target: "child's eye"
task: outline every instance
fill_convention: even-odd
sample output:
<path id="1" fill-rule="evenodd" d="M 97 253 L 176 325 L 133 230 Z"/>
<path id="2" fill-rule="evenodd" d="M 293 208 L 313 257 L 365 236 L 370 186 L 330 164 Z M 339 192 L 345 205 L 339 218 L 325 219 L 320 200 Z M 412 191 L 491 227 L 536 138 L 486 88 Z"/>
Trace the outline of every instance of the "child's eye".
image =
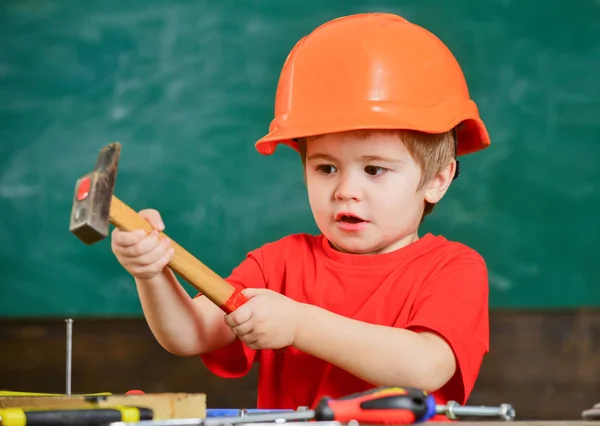
<path id="1" fill-rule="evenodd" d="M 316 167 L 316 170 L 324 174 L 330 174 L 335 172 L 336 170 L 334 166 L 329 164 L 323 164 L 325 165 L 320 165 Z"/>
<path id="2" fill-rule="evenodd" d="M 364 168 L 364 171 L 368 174 L 374 176 L 378 176 L 386 172 L 388 170 L 382 167 L 374 166 L 369 165 Z"/>

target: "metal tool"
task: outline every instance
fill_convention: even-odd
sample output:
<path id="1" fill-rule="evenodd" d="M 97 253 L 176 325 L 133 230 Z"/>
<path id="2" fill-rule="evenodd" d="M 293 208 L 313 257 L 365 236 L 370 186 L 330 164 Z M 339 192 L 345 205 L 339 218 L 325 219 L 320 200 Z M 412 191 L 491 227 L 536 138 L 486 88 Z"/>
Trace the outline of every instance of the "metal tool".
<path id="1" fill-rule="evenodd" d="M 312 421 L 308 424 L 311 426 L 341 426 L 343 423 L 336 421 Z M 250 423 L 245 423 L 244 426 L 274 426 L 273 422 L 252 422 Z M 348 422 L 348 426 L 358 426 L 358 423 L 354 421 Z M 229 426 L 228 422 L 225 422 L 219 425 L 210 425 L 213 426 Z M 279 421 L 274 423 L 276 424 L 286 423 L 286 421 Z"/>
<path id="2" fill-rule="evenodd" d="M 504 403 L 499 406 L 463 406 L 454 401 L 450 401 L 445 405 L 436 405 L 436 414 L 440 414 L 444 415 L 450 419 L 455 420 L 461 417 L 466 417 L 471 418 L 475 417 L 490 418 L 499 418 L 506 421 L 510 421 L 514 420 L 516 414 L 512 405 Z"/>
<path id="3" fill-rule="evenodd" d="M 281 423 L 299 421 L 306 421 L 315 419 L 320 420 L 319 419 L 314 410 L 307 410 L 305 411 L 294 411 L 282 412 L 260 413 L 248 414 L 238 417 L 216 417 L 206 418 L 204 421 L 204 426 L 217 426 L 225 424 L 231 424 L 268 423 Z"/>
<path id="4" fill-rule="evenodd" d="M 247 419 L 243 422 L 232 422 L 235 418 L 212 418 L 206 419 L 200 418 L 178 419 L 150 420 L 146 420 L 135 422 L 113 422 L 108 424 L 108 426 L 228 426 L 240 423 L 244 423 L 244 426 L 272 426 L 275 424 L 287 423 L 290 420 L 284 419 L 280 419 L 273 421 L 255 421 L 254 417 L 252 417 L 252 422 Z M 311 421 L 310 426 L 341 426 L 342 423 L 337 421 Z"/>
<path id="5" fill-rule="evenodd" d="M 294 410 L 290 409 L 249 409 L 243 408 L 239 409 L 229 408 L 221 409 L 223 408 L 210 408 L 206 410 L 206 417 L 210 418 L 215 417 L 248 417 L 255 416 L 259 414 L 287 413 L 294 412 Z M 305 406 L 299 406 L 295 411 L 301 411 L 303 412 L 309 410 L 309 407 Z"/>
<path id="6" fill-rule="evenodd" d="M 70 231 L 88 246 L 107 237 L 110 223 L 125 231 L 132 231 L 141 229 L 149 233 L 154 229 L 149 222 L 113 194 L 114 190 L 121 147 L 121 143 L 115 142 L 104 146 L 100 152 L 94 170 L 77 179 L 70 220 Z M 206 266 L 181 246 L 171 239 L 171 246 L 176 251 L 168 265 L 179 275 L 228 314 L 239 307 L 249 299 L 232 285 Z M 161 231 L 159 235 L 161 239 L 168 237 Z"/>
<path id="7" fill-rule="evenodd" d="M 69 318 L 70 319 L 65 320 L 66 324 L 66 395 L 71 397 L 71 391 L 72 369 L 72 334 L 73 320 Z"/>
<path id="8" fill-rule="evenodd" d="M 600 420 L 600 403 L 597 403 L 592 407 L 583 411 L 581 414 L 583 420 L 589 421 L 594 420 Z"/>
<path id="9" fill-rule="evenodd" d="M 140 421 L 136 422 L 113 422 L 108 426 L 192 426 L 196 425 L 201 426 L 223 426 L 241 424 L 247 425 L 261 423 L 267 423 L 272 426 L 273 423 L 281 423 L 310 420 L 314 418 L 314 413 L 310 412 L 300 412 L 290 411 L 292 412 L 280 413 L 255 414 L 237 417 L 218 417 L 196 418 Z M 326 423 L 339 423 L 337 422 L 323 422 Z"/>
<path id="10" fill-rule="evenodd" d="M 118 422 L 114 422 L 109 426 L 142 426 L 146 425 L 155 426 L 175 426 L 179 425 L 184 426 L 200 425 L 205 426 L 224 426 L 237 424 L 252 425 L 267 425 L 271 426 L 275 423 L 284 423 L 290 421 L 306 421 L 315 418 L 315 413 L 307 407 L 301 406 L 297 410 L 283 409 L 207 409 L 207 418 L 170 419 L 166 420 L 144 421 L 139 421 L 134 423 Z M 318 423 L 324 426 L 338 426 L 340 422 L 334 421 L 317 421 L 310 424 Z"/>

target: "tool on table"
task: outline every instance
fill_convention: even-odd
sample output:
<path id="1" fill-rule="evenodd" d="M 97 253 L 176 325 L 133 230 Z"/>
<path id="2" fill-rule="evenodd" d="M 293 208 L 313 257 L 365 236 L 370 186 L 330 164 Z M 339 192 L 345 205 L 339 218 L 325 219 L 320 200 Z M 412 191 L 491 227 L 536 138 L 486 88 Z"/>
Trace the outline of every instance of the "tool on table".
<path id="1" fill-rule="evenodd" d="M 70 221 L 70 231 L 86 244 L 90 245 L 108 236 L 110 222 L 121 230 L 130 231 L 141 229 L 150 232 L 154 229 L 145 219 L 113 194 L 121 148 L 121 143 L 115 142 L 102 147 L 93 171 L 79 178 L 76 184 Z M 169 265 L 173 270 L 227 313 L 232 312 L 248 300 L 242 293 L 206 266 L 173 240 L 171 244 L 175 251 Z M 165 234 L 160 231 L 160 238 L 166 238 Z"/>
<path id="2" fill-rule="evenodd" d="M 67 319 L 66 322 L 67 329 L 66 340 L 66 395 L 71 397 L 71 388 L 72 366 L 72 333 L 73 319 Z"/>
<path id="3" fill-rule="evenodd" d="M 145 421 L 153 418 L 153 414 L 152 410 L 144 407 L 128 406 L 117 406 L 108 408 L 83 408 L 63 409 L 41 408 L 19 408 L 15 407 L 7 408 L 0 408 L 0 426 L 67 426 L 76 425 L 97 426 L 104 425 L 111 422 L 124 421 L 130 422 Z"/>
<path id="4" fill-rule="evenodd" d="M 188 419 L 176 419 L 154 420 L 136 422 L 132 423 L 122 422 L 114 422 L 107 425 L 109 426 L 232 426 L 239 422 L 231 422 L 231 418 L 223 418 L 219 419 L 213 418 L 207 421 L 201 418 L 192 418 Z M 253 417 L 251 420 L 247 420 L 244 422 L 244 426 L 273 426 L 273 424 L 285 423 L 291 421 L 286 419 L 280 418 L 273 420 L 267 420 L 255 421 Z M 311 421 L 310 426 L 342 426 L 342 423 L 338 421 Z M 301 419 L 305 421 L 310 419 Z M 349 426 L 353 426 L 351 422 Z"/>
<path id="5" fill-rule="evenodd" d="M 358 422 L 354 421 L 344 424 L 338 421 L 304 421 L 307 425 L 312 426 L 358 426 Z M 255 422 L 252 418 L 246 423 L 244 423 L 244 426 L 273 426 L 277 424 L 286 423 L 285 419 L 274 422 Z M 211 426 L 234 426 L 227 422 L 224 418 L 222 423 L 216 424 L 211 424 Z M 171 426 L 181 426 L 178 424 L 172 424 Z M 192 426 L 190 425 L 180 425 L 183 426 Z M 168 426 L 170 425 L 162 425 L 164 426 Z M 294 422 L 297 424 L 299 422 Z"/>
<path id="6" fill-rule="evenodd" d="M 452 420 L 465 417 L 466 418 L 472 418 L 476 417 L 485 418 L 492 418 L 496 417 L 508 421 L 514 420 L 516 414 L 512 405 L 504 403 L 499 406 L 463 406 L 454 401 L 450 401 L 445 405 L 436 405 L 436 414 L 442 414 Z"/>
<path id="7" fill-rule="evenodd" d="M 183 419 L 165 420 L 130 423 L 129 426 L 141 426 L 145 425 L 160 426 L 190 425 L 219 426 L 237 424 L 304 421 L 313 420 L 320 422 L 337 422 L 346 423 L 354 420 L 362 423 L 381 424 L 403 424 L 414 423 L 433 416 L 435 405 L 430 395 L 425 392 L 411 388 L 396 388 L 380 387 L 368 391 L 353 394 L 337 399 L 326 397 L 321 399 L 314 410 L 310 410 L 302 408 L 295 411 L 271 412 L 259 412 L 233 417 L 208 417 L 204 419 Z M 127 426 L 126 422 L 115 422 L 110 426 Z"/>
<path id="8" fill-rule="evenodd" d="M 218 409 L 213 414 L 220 413 L 226 416 L 216 417 L 207 411 L 207 418 L 143 421 L 134 423 L 118 422 L 113 423 L 109 426 L 190 426 L 194 425 L 209 426 L 223 426 L 239 424 L 254 425 L 265 423 L 276 423 L 300 421 L 313 421 L 330 424 L 355 422 L 367 424 L 406 424 L 426 421 L 438 414 L 448 415 L 452 418 L 463 417 L 498 417 L 505 420 L 513 420 L 515 412 L 510 404 L 503 404 L 499 407 L 479 407 L 461 406 L 456 403 L 441 405 L 436 404 L 433 395 L 415 388 L 380 387 L 364 392 L 357 393 L 336 399 L 326 397 L 321 399 L 314 410 L 301 409 L 266 412 L 258 410 L 251 414 L 241 415 L 240 410 L 234 409 L 230 411 Z"/>
<path id="9" fill-rule="evenodd" d="M 206 417 L 244 417 L 253 416 L 259 414 L 287 413 L 293 412 L 295 410 L 287 409 L 230 409 L 228 408 L 224 409 L 216 408 L 211 409 L 206 409 Z M 307 411 L 309 407 L 300 407 L 295 411 Z"/>
<path id="10" fill-rule="evenodd" d="M 596 420 L 600 420 L 600 403 L 597 403 L 592 407 L 583 411 L 581 415 L 582 415 L 582 419 L 587 421 Z"/>

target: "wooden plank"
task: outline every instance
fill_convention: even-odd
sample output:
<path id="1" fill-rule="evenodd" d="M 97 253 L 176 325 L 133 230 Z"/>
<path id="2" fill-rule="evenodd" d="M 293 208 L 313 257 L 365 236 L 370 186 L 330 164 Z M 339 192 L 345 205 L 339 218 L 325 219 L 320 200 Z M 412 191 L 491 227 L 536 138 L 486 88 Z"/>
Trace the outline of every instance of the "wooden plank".
<path id="1" fill-rule="evenodd" d="M 162 394 L 128 395 L 115 395 L 90 397 L 81 395 L 71 396 L 0 396 L 0 408 L 18 407 L 23 408 L 38 408 L 42 407 L 58 409 L 73 408 L 103 408 L 124 405 L 145 407 L 153 410 L 155 419 L 192 418 L 206 418 L 206 394 L 200 393 L 195 394 L 183 393 L 164 393 Z"/>

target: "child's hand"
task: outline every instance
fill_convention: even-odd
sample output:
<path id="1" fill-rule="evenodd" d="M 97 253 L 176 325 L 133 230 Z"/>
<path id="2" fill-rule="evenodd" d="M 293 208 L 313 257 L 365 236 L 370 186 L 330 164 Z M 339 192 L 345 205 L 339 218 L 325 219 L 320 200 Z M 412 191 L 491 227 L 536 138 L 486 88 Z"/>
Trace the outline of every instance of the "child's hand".
<path id="1" fill-rule="evenodd" d="M 293 345 L 297 326 L 300 319 L 301 304 L 276 292 L 266 289 L 249 288 L 242 291 L 250 300 L 225 317 L 225 322 L 239 338 L 249 347 L 253 349 L 278 349 Z"/>
<path id="2" fill-rule="evenodd" d="M 159 231 L 164 230 L 164 225 L 158 211 L 151 209 L 147 209 L 139 212 L 155 229 L 147 235 L 145 231 L 140 229 L 130 232 L 121 231 L 115 227 L 111 237 L 111 247 L 113 252 L 122 266 L 133 276 L 140 279 L 150 279 L 159 274 L 172 258 L 174 249 L 170 247 L 170 240 L 167 238 L 159 239 Z"/>

